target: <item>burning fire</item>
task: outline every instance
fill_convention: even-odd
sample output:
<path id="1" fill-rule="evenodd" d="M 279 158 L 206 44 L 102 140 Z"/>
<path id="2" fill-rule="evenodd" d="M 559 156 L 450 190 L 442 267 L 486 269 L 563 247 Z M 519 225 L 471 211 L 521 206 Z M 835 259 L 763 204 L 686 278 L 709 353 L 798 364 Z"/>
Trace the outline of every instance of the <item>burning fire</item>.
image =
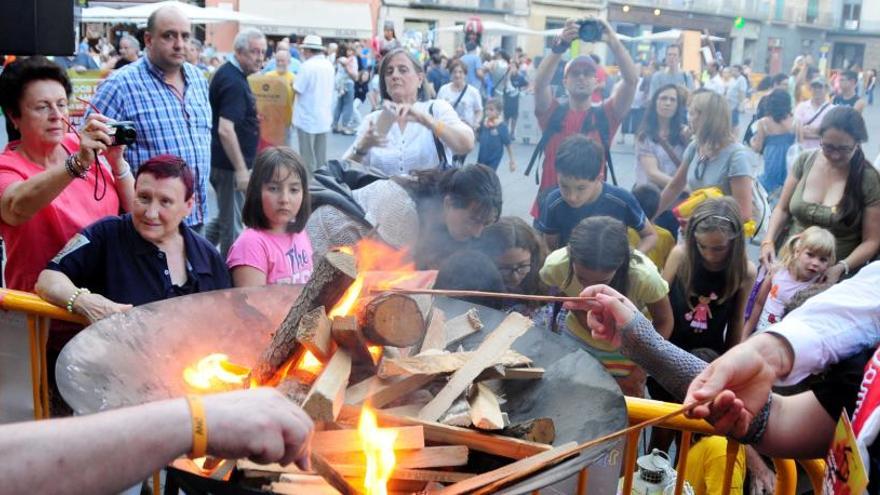
<path id="1" fill-rule="evenodd" d="M 366 470 L 364 485 L 366 495 L 387 495 L 387 483 L 393 472 L 396 462 L 394 448 L 397 432 L 393 430 L 378 429 L 376 415 L 367 407 L 363 407 L 358 427 L 359 436 L 366 460 Z"/>
<path id="2" fill-rule="evenodd" d="M 318 375 L 323 367 L 323 363 L 315 356 L 309 351 L 306 351 L 297 366 L 297 369 L 310 373 L 314 375 Z"/>
<path id="3" fill-rule="evenodd" d="M 204 391 L 219 390 L 224 390 L 243 386 L 246 379 L 251 369 L 230 362 L 226 354 L 216 353 L 204 357 L 192 366 L 186 368 L 182 374 L 187 384 L 196 389 Z"/>

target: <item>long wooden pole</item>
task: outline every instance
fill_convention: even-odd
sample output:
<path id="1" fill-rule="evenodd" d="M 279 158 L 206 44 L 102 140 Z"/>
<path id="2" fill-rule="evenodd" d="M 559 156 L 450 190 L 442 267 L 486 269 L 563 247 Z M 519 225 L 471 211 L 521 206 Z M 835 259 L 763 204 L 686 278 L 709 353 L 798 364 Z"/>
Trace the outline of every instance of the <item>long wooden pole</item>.
<path id="1" fill-rule="evenodd" d="M 573 302 L 596 301 L 594 297 L 547 296 L 509 293 L 502 293 L 466 290 L 417 289 L 394 288 L 386 290 L 371 289 L 372 292 L 388 292 L 411 295 L 424 294 L 451 297 L 481 297 L 511 299 L 539 302 Z"/>
<path id="2" fill-rule="evenodd" d="M 519 465 L 515 471 L 511 474 L 509 469 L 501 469 L 487 472 L 464 481 L 449 486 L 439 491 L 437 495 L 455 495 L 467 493 L 484 494 L 496 492 L 500 487 L 524 478 L 546 467 L 554 464 L 565 458 L 600 444 L 639 430 L 658 424 L 678 415 L 687 413 L 696 407 L 712 401 L 714 396 L 701 401 L 695 402 L 677 409 L 665 415 L 654 418 L 581 444 L 561 449 L 554 449 L 554 453 L 541 459 L 540 462 L 528 462 L 529 458 L 518 461 Z"/>

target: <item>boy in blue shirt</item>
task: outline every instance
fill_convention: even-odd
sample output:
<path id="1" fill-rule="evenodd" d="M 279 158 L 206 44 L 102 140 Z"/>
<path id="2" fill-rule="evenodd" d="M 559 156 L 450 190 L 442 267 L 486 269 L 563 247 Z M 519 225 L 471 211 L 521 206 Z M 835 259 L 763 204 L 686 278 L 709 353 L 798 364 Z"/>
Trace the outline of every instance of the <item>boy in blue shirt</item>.
<path id="1" fill-rule="evenodd" d="M 558 185 L 545 196 L 540 205 L 540 214 L 535 224 L 536 229 L 543 233 L 544 240 L 551 251 L 567 244 L 571 231 L 584 218 L 603 215 L 617 219 L 638 232 L 640 240 L 637 249 L 643 253 L 650 252 L 657 240 L 657 234 L 635 197 L 629 191 L 605 182 L 599 177 L 604 165 L 604 152 L 600 146 L 580 133 L 568 137 L 561 143 L 557 153 L 556 165 Z"/>
<path id="2" fill-rule="evenodd" d="M 478 132 L 478 140 L 480 145 L 477 163 L 486 165 L 497 171 L 506 146 L 508 154 L 510 172 L 517 170 L 512 150 L 510 133 L 507 124 L 502 121 L 502 105 L 499 99 L 491 98 L 485 102 L 485 118 Z"/>

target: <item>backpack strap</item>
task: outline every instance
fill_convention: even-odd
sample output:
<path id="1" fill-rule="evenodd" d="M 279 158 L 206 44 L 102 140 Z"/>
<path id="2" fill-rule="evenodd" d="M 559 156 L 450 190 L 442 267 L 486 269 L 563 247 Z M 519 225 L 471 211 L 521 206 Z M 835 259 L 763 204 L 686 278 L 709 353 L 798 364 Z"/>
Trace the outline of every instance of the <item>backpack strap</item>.
<path id="1" fill-rule="evenodd" d="M 616 175 L 614 169 L 610 149 L 611 145 L 610 140 L 610 127 L 606 113 L 603 106 L 597 107 L 590 107 L 582 125 L 582 132 L 585 136 L 595 128 L 599 135 L 601 144 L 604 149 L 606 163 L 612 179 L 612 184 L 617 185 Z"/>
<path id="2" fill-rule="evenodd" d="M 568 103 L 561 103 L 551 115 L 539 141 L 536 146 L 533 152 L 528 165 L 524 173 L 525 177 L 529 175 L 537 162 L 538 158 L 542 156 L 549 141 L 554 135 L 562 130 L 562 122 L 569 109 Z M 536 171 L 535 180 L 538 185 L 540 182 L 540 171 Z"/>
<path id="3" fill-rule="evenodd" d="M 449 168 L 449 164 L 447 159 L 445 146 L 436 134 L 437 133 L 432 133 L 433 138 L 439 162 L 439 167 L 441 170 L 445 170 Z M 433 101 L 429 106 L 428 111 L 429 115 L 434 117 L 433 110 Z M 460 100 L 464 93 L 458 98 L 460 102 Z M 465 90 L 468 88 L 466 86 Z"/>

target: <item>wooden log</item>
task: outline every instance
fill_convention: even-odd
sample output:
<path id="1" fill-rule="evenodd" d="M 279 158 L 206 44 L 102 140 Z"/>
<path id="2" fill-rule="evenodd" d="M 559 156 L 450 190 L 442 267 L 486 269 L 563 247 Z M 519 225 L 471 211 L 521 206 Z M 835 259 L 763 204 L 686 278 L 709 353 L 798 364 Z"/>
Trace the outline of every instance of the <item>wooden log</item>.
<path id="1" fill-rule="evenodd" d="M 472 473 L 463 473 L 448 471 L 430 470 L 399 468 L 395 467 L 391 475 L 390 480 L 430 481 L 457 483 L 477 476 Z M 352 478 L 362 478 L 366 472 L 366 465 L 340 465 L 338 464 L 333 467 L 345 477 Z"/>
<path id="2" fill-rule="evenodd" d="M 375 411 L 380 427 L 392 427 L 419 426 L 423 427 L 424 440 L 434 443 L 449 445 L 466 445 L 470 450 L 482 452 L 513 459 L 520 459 L 550 450 L 550 446 L 504 436 L 463 428 L 443 425 L 435 422 L 425 421 L 413 417 L 399 416 L 380 411 Z M 360 407 L 348 405 L 344 405 L 337 422 L 348 425 L 356 425 L 360 415 Z M 313 440 L 313 446 L 317 444 Z"/>
<path id="3" fill-rule="evenodd" d="M 328 430 L 315 432 L 312 441 L 312 449 L 323 455 L 330 455 L 349 452 L 361 452 L 362 450 L 360 438 L 356 429 L 348 429 L 344 430 Z M 397 434 L 394 444 L 395 450 L 406 450 L 421 449 L 425 447 L 424 428 L 420 425 L 389 428 L 395 430 Z"/>
<path id="4" fill-rule="evenodd" d="M 322 363 L 326 363 L 332 357 L 334 344 L 331 334 L 331 323 L 327 315 L 323 305 L 308 312 L 301 318 L 297 333 L 297 340 Z"/>
<path id="5" fill-rule="evenodd" d="M 518 423 L 512 424 L 501 431 L 501 434 L 533 442 L 548 444 L 552 444 L 555 439 L 555 425 L 552 419 L 548 417 L 541 417 Z"/>
<path id="6" fill-rule="evenodd" d="M 545 368 L 519 367 L 506 367 L 501 365 L 485 369 L 474 381 L 482 381 L 499 379 L 502 380 L 537 380 L 542 379 L 545 372 Z"/>
<path id="7" fill-rule="evenodd" d="M 332 251 L 322 257 L 315 266 L 312 275 L 274 335 L 271 342 L 261 355 L 253 369 L 252 375 L 259 384 L 269 384 L 282 366 L 292 357 L 299 344 L 295 338 L 301 318 L 309 311 L 320 306 L 331 308 L 338 302 L 344 293 L 354 281 L 357 275 L 355 256 L 342 252 Z"/>
<path id="8" fill-rule="evenodd" d="M 501 430 L 504 426 L 504 422 L 498 398 L 492 390 L 486 385 L 482 383 L 475 383 L 470 389 L 468 396 L 469 413 L 472 424 L 479 429 L 488 430 Z"/>
<path id="9" fill-rule="evenodd" d="M 356 363 L 363 363 L 374 364 L 372 356 L 370 355 L 367 343 L 363 337 L 357 317 L 353 315 L 335 316 L 331 323 L 331 332 L 333 340 L 335 341 L 339 348 L 346 349 Z"/>
<path id="10" fill-rule="evenodd" d="M 369 342 L 385 346 L 406 347 L 414 345 L 421 341 L 426 331 L 425 318 L 417 302 L 407 295 L 386 293 L 376 296 L 367 303 L 361 315 L 361 327 L 364 336 Z"/>
<path id="11" fill-rule="evenodd" d="M 338 349 L 317 378 L 311 388 L 303 403 L 303 410 L 315 421 L 324 421 L 331 422 L 336 420 L 345 398 L 345 392 L 350 376 L 352 364 L 352 360 L 348 352 L 344 349 Z"/>
<path id="12" fill-rule="evenodd" d="M 412 392 L 421 388 L 434 379 L 433 375 L 412 375 L 387 379 L 382 379 L 375 375 L 369 378 L 349 387 L 345 394 L 345 403 L 356 405 L 367 403 L 374 408 L 380 408 Z"/>
<path id="13" fill-rule="evenodd" d="M 430 321 L 427 327 L 419 352 L 424 352 L 430 350 L 444 350 L 446 343 L 445 326 L 446 320 L 444 312 L 438 308 L 433 308 L 431 312 Z"/>
<path id="14" fill-rule="evenodd" d="M 407 358 L 389 359 L 383 359 L 376 374 L 381 378 L 387 378 L 417 374 L 426 374 L 433 375 L 456 372 L 475 357 L 476 352 L 466 352 L 421 354 Z M 487 367 L 500 365 L 505 366 L 524 366 L 532 363 L 531 359 L 515 351 L 507 349 L 498 359 L 488 363 Z"/>
<path id="15" fill-rule="evenodd" d="M 447 321 L 445 327 L 445 341 L 444 349 L 458 342 L 468 336 L 481 330 L 484 326 L 479 318 L 479 314 L 476 308 L 471 308 L 466 312 L 458 316 Z"/>
<path id="16" fill-rule="evenodd" d="M 513 343 L 518 338 L 531 328 L 532 324 L 531 320 L 518 313 L 510 313 L 498 326 L 479 346 L 472 357 L 466 364 L 453 374 L 446 386 L 420 411 L 419 418 L 423 420 L 433 421 L 440 417 L 458 396 L 462 394 L 478 375 L 486 368 L 493 365 Z"/>
<path id="17" fill-rule="evenodd" d="M 401 468 L 418 469 L 444 467 L 462 466 L 467 464 L 469 451 L 467 446 L 437 446 L 411 450 L 395 450 L 395 465 Z M 325 456 L 334 465 L 340 464 L 347 465 L 366 465 L 365 455 L 361 452 L 350 452 Z"/>
<path id="18" fill-rule="evenodd" d="M 552 460 L 558 461 L 557 456 L 577 446 L 576 442 L 570 442 L 561 446 L 533 456 L 522 459 L 498 469 L 481 474 L 461 482 L 456 483 L 434 493 L 438 495 L 459 495 L 471 492 L 492 483 L 503 479 L 522 470 L 534 468 L 536 466 L 541 466 Z"/>

